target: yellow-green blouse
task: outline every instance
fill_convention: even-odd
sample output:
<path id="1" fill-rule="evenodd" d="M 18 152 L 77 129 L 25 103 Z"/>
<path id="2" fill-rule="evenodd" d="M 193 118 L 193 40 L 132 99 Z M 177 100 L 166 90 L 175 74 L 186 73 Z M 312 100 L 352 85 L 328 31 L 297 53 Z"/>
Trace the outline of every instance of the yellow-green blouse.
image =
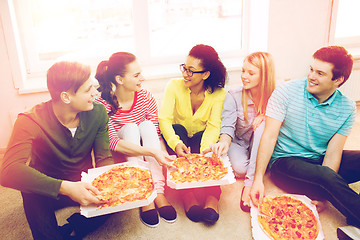
<path id="1" fill-rule="evenodd" d="M 192 137 L 196 132 L 204 131 L 203 138 L 202 136 L 200 151 L 202 151 L 218 141 L 220 131 L 221 119 L 221 114 L 226 93 L 225 89 L 218 89 L 211 93 L 208 91 L 205 92 L 205 98 L 199 109 L 194 114 L 191 106 L 190 93 L 191 93 L 190 89 L 185 87 L 183 79 L 173 79 L 167 84 L 159 114 L 159 125 L 162 134 L 170 148 L 174 150 L 176 145 L 182 142 L 175 133 L 172 126 L 174 124 L 180 124 L 186 128 L 189 137 Z"/>

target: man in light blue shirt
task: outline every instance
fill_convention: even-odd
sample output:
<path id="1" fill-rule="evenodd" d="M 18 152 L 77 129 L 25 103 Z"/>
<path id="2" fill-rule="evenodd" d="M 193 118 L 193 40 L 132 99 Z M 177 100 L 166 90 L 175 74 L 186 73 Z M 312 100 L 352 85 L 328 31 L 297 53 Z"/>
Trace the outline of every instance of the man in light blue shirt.
<path id="1" fill-rule="evenodd" d="M 307 79 L 290 81 L 282 85 L 275 90 L 269 100 L 266 113 L 266 124 L 258 151 L 255 177 L 251 192 L 251 199 L 255 205 L 262 201 L 264 194 L 263 176 L 269 165 L 271 179 L 281 188 L 288 192 L 301 194 L 305 194 L 315 200 L 328 200 L 343 214 L 347 217 L 348 223 L 360 227 L 360 196 L 347 185 L 360 180 L 360 151 L 343 151 L 344 145 L 354 123 L 356 109 L 355 103 L 341 93 L 338 89 L 348 79 L 352 69 L 353 61 L 352 57 L 343 47 L 335 46 L 320 48 L 313 55 L 314 60 L 310 67 Z"/>

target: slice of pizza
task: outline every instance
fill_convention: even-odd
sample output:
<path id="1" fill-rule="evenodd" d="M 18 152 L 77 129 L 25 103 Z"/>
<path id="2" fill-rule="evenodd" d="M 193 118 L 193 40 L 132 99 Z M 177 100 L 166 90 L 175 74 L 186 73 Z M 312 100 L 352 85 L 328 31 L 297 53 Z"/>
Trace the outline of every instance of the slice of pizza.
<path id="1" fill-rule="evenodd" d="M 282 222 L 277 221 L 277 219 L 269 216 L 259 215 L 258 216 L 258 221 L 261 227 L 261 228 L 270 239 L 279 239 L 278 236 L 280 233 L 282 227 L 281 226 Z"/>
<path id="2" fill-rule="evenodd" d="M 267 234 L 270 239 L 277 240 L 281 240 L 298 239 L 296 234 L 296 230 L 290 227 L 288 222 L 283 220 L 267 216 L 259 215 L 258 216 L 258 220 L 263 231 Z"/>

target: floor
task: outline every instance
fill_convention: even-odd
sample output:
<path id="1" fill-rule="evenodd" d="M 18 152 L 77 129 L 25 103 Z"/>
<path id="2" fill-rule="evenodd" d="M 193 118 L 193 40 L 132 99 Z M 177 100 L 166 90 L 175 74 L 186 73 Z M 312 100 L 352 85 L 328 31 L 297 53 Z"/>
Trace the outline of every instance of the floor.
<path id="1" fill-rule="evenodd" d="M 155 228 L 149 228 L 140 222 L 138 209 L 129 210 L 115 214 L 99 229 L 85 238 L 86 240 L 105 239 L 116 239 L 120 240 L 125 239 L 195 239 L 199 240 L 206 239 L 236 239 L 245 240 L 252 239 L 251 227 L 249 214 L 241 211 L 239 204 L 240 194 L 243 184 L 243 180 L 237 180 L 234 184 L 222 186 L 222 193 L 219 206 L 220 210 L 220 219 L 214 226 L 208 226 L 202 223 L 194 223 L 186 218 L 179 195 L 175 190 L 167 189 L 168 198 L 178 212 L 178 218 L 176 222 L 171 224 L 165 222 L 161 220 L 159 226 Z M 12 240 L 31 239 L 31 233 L 26 221 L 22 206 L 20 193 L 16 190 L 0 187 L 0 239 Z M 336 234 L 337 227 L 346 225 L 345 219 L 331 204 L 327 204 L 328 208 L 319 214 L 322 228 L 326 239 L 329 240 L 337 239 Z M 355 126 L 346 144 L 346 149 L 360 149 L 360 110 L 358 106 L 358 112 Z M 64 224 L 67 220 L 64 220 L 74 212 L 79 210 L 75 206 L 58 211 L 57 216 L 60 225 Z M 275 194 L 281 192 L 266 176 L 265 187 L 267 193 Z M 358 192 L 360 191 L 360 183 L 350 185 Z"/>

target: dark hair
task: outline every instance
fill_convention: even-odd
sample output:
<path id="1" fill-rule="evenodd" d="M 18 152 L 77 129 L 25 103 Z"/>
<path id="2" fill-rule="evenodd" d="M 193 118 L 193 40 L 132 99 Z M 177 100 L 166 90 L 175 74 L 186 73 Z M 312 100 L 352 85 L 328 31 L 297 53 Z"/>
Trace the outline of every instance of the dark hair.
<path id="1" fill-rule="evenodd" d="M 134 62 L 136 59 L 135 55 L 127 52 L 118 52 L 113 54 L 112 54 L 109 60 L 100 62 L 97 68 L 95 77 L 98 81 L 100 85 L 97 91 L 101 92 L 101 97 L 108 102 L 111 106 L 111 110 L 110 114 L 116 113 L 119 107 L 119 104 L 113 90 L 113 85 L 117 86 L 117 83 L 114 77 L 119 76 L 124 77 L 126 72 L 126 68 L 128 64 Z"/>
<path id="2" fill-rule="evenodd" d="M 338 86 L 340 86 L 346 82 L 350 75 L 352 70 L 353 63 L 353 59 L 351 54 L 349 54 L 345 48 L 341 46 L 330 46 L 326 47 L 323 47 L 318 50 L 313 54 L 313 58 L 316 59 L 333 64 L 334 68 L 333 66 L 332 72 L 333 76 L 332 80 L 339 79 L 337 78 L 344 77 L 344 81 Z"/>
<path id="3" fill-rule="evenodd" d="M 60 94 L 65 91 L 72 90 L 75 94 L 80 87 L 80 86 L 90 78 L 91 71 L 91 67 L 86 65 L 81 64 L 76 62 L 68 62 L 62 61 L 64 62 L 59 62 L 54 64 L 48 69 L 47 74 L 47 87 L 52 99 L 56 101 L 60 100 Z"/>
<path id="4" fill-rule="evenodd" d="M 221 61 L 217 53 L 213 47 L 206 45 L 200 44 L 195 46 L 190 50 L 189 55 L 200 60 L 201 60 L 201 66 L 206 70 L 210 72 L 210 75 L 204 82 L 205 89 L 210 90 L 211 94 L 214 91 L 219 88 L 224 88 L 227 76 L 226 68 Z"/>

